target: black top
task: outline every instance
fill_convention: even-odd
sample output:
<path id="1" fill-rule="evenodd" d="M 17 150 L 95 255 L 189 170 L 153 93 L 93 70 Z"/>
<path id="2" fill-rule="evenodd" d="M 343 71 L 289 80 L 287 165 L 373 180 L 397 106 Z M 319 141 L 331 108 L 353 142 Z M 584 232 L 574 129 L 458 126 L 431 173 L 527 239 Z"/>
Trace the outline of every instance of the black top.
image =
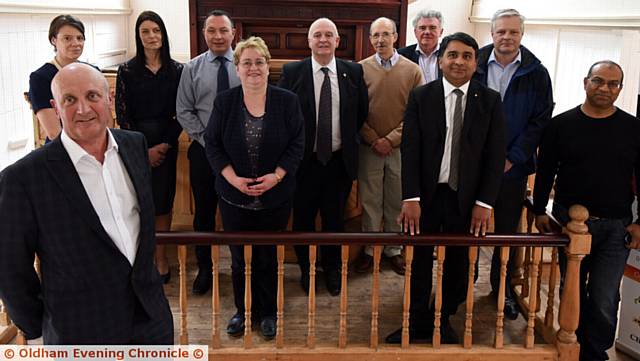
<path id="1" fill-rule="evenodd" d="M 139 66 L 134 58 L 119 67 L 117 75 L 115 107 L 116 111 L 117 121 L 121 128 L 139 131 L 145 135 L 149 147 L 162 143 L 166 143 L 173 146 L 177 146 L 179 136 L 182 129 L 176 118 L 176 96 L 183 65 L 172 60 L 169 64 L 163 64 L 156 74 L 143 65 Z"/>
<path id="2" fill-rule="evenodd" d="M 58 70 L 55 65 L 46 62 L 45 64 L 30 74 L 29 83 L 29 98 L 34 113 L 37 113 L 40 109 L 52 108 L 50 101 L 53 97 L 51 90 L 51 84 L 53 77 L 57 74 Z"/>
<path id="3" fill-rule="evenodd" d="M 622 218 L 631 216 L 631 205 L 633 201 L 632 184 L 632 175 L 635 169 L 636 174 L 640 174 L 640 120 L 619 109 L 607 118 L 592 118 L 583 113 L 579 106 L 553 118 L 551 123 L 544 134 L 539 153 L 540 161 L 536 178 L 534 194 L 534 209 L 536 214 L 544 214 L 555 175 L 557 175 L 554 201 L 566 207 L 579 203 L 587 208 L 590 215 L 605 218 Z"/>

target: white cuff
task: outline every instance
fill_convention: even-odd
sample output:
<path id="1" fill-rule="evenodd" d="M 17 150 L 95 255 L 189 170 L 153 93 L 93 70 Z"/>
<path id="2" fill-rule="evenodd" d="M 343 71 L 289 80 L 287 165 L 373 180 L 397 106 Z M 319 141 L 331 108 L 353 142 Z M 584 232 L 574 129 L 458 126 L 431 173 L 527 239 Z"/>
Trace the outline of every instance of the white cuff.
<path id="1" fill-rule="evenodd" d="M 481 207 L 489 209 L 493 209 L 493 207 L 489 205 L 478 200 L 476 200 L 475 204 Z"/>

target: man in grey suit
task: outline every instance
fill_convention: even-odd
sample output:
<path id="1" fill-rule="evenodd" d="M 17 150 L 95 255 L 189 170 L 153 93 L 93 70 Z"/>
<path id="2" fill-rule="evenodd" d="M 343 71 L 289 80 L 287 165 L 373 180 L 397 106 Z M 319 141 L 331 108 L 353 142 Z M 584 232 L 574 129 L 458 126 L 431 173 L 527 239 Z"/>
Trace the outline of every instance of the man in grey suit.
<path id="1" fill-rule="evenodd" d="M 52 81 L 53 105 L 63 124 L 63 133 L 50 143 L 26 156 L 0 173 L 0 296 L 14 322 L 25 334 L 28 340 L 43 337 L 44 344 L 173 344 L 173 324 L 171 312 L 154 262 L 155 236 L 149 160 L 144 136 L 139 133 L 106 128 L 111 116 L 108 82 L 98 71 L 86 64 L 74 63 L 60 70 Z M 33 266 L 35 254 L 39 257 L 41 269 L 40 280 Z"/>

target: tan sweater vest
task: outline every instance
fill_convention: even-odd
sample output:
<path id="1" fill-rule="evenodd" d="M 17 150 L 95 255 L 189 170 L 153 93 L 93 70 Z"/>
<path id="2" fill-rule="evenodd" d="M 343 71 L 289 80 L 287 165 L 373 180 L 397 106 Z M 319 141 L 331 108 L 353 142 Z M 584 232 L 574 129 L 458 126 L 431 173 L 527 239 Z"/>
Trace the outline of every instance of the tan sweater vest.
<path id="1" fill-rule="evenodd" d="M 394 148 L 399 147 L 401 142 L 404 113 L 411 90 L 424 83 L 423 75 L 419 66 L 401 55 L 398 60 L 390 69 L 384 69 L 378 62 L 373 55 L 359 62 L 363 67 L 365 82 L 368 88 L 369 106 L 368 117 L 360 132 L 365 143 L 371 144 L 379 138 L 385 137 L 389 140 Z"/>

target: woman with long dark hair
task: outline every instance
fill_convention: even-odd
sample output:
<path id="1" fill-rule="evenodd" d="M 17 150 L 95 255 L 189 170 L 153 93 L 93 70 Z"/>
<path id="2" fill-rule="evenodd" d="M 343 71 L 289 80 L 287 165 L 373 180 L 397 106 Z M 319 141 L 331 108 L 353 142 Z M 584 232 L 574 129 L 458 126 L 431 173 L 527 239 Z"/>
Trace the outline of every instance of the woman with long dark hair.
<path id="1" fill-rule="evenodd" d="M 147 140 L 150 165 L 152 169 L 152 181 L 156 220 L 156 231 L 170 231 L 176 183 L 176 166 L 178 150 L 178 138 L 182 129 L 176 118 L 175 99 L 183 65 L 171 59 L 168 35 L 164 23 L 158 14 L 152 11 L 144 11 L 138 16 L 135 27 L 136 55 L 118 69 L 116 89 L 116 109 L 117 121 L 121 128 L 142 132 Z M 170 270 L 163 245 L 156 247 L 156 266 L 165 283 L 170 280 Z"/>

